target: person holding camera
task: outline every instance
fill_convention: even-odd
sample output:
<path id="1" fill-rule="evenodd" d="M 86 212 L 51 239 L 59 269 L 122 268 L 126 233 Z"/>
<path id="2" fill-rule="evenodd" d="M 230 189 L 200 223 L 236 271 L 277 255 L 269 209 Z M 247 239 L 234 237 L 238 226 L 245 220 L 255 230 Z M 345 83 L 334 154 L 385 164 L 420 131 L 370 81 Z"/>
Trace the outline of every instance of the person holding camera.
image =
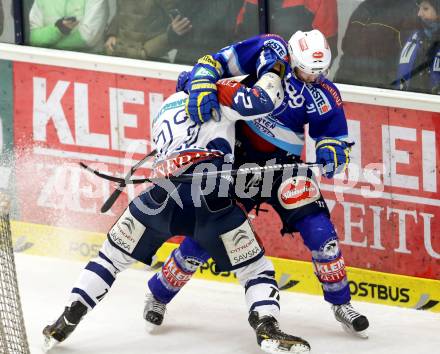
<path id="1" fill-rule="evenodd" d="M 107 55 L 135 58 L 136 59 L 159 60 L 161 59 L 169 61 L 168 53 L 172 47 L 170 43 L 176 41 L 183 35 L 190 31 L 192 27 L 190 20 L 186 17 L 182 15 L 176 7 L 179 1 L 173 0 L 166 0 L 162 1 L 152 0 L 145 0 L 141 1 L 133 0 L 118 0 L 117 7 L 117 12 L 115 16 L 112 20 L 108 29 L 105 44 L 105 51 Z"/>
<path id="2" fill-rule="evenodd" d="M 109 10 L 107 0 L 89 0 L 85 2 L 78 0 L 36 0 L 31 9 L 29 17 L 30 27 L 30 45 L 51 48 L 69 50 L 91 52 L 97 52 L 102 51 L 103 39 L 103 35 L 108 18 Z"/>

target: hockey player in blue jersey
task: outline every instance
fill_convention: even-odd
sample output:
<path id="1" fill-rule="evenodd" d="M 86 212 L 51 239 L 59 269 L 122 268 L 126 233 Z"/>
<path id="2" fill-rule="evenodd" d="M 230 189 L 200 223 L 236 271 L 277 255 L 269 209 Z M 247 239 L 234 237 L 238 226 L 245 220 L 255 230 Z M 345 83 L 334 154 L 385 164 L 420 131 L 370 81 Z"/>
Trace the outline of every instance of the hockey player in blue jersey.
<path id="1" fill-rule="evenodd" d="M 137 260 L 150 265 L 154 254 L 165 241 L 177 234 L 185 234 L 198 248 L 181 246 L 180 252 L 169 258 L 164 268 L 167 279 L 175 287 L 182 286 L 191 277 L 191 267 L 196 267 L 205 249 L 216 262 L 219 268 L 225 271 L 233 271 L 246 290 L 245 297 L 249 312 L 249 322 L 255 331 L 258 344 L 266 353 L 309 353 L 311 347 L 305 340 L 282 332 L 278 326 L 279 306 L 279 292 L 272 263 L 264 255 L 264 251 L 252 229 L 245 210 L 230 197 L 231 180 L 218 176 L 214 179 L 207 178 L 190 182 L 161 179 L 134 199 L 111 229 L 97 257 L 89 261 L 72 290 L 65 310 L 55 322 L 45 327 L 43 331 L 48 348 L 66 339 L 77 326 L 84 315 L 95 307 L 107 293 L 119 273 Z M 192 122 L 185 111 L 186 92 L 175 93 L 166 100 L 153 124 L 154 141 L 157 152 L 154 167 L 155 174 L 165 176 L 174 175 L 183 168 L 187 174 L 213 166 L 222 167 L 229 164 L 235 148 L 235 120 L 253 120 L 268 114 L 281 104 L 284 96 L 280 76 L 268 72 L 261 77 L 252 89 L 232 80 L 223 80 L 216 83 L 220 106 L 220 122 L 211 121 L 201 126 Z M 197 255 L 191 258 L 184 255 L 189 252 Z M 213 191 L 207 191 L 209 185 Z"/>
<path id="2" fill-rule="evenodd" d="M 331 53 L 325 38 L 318 30 L 308 32 L 296 31 L 287 44 L 281 37 L 274 35 L 257 36 L 230 46 L 211 56 L 205 56 L 195 65 L 186 84 L 190 93 L 186 108 L 193 121 L 202 124 L 212 118 L 212 112 L 218 110 L 215 83 L 221 77 L 244 75 L 255 79 L 267 72 L 274 71 L 284 76 L 284 100 L 281 106 L 269 115 L 256 120 L 237 123 L 237 133 L 236 164 L 255 162 L 264 165 L 267 161 L 275 159 L 275 163 L 287 163 L 299 161 L 304 144 L 304 125 L 309 124 L 309 134 L 316 142 L 316 161 L 323 166 L 322 171 L 327 178 L 345 170 L 348 164 L 351 144 L 348 140 L 348 129 L 339 91 L 334 84 L 325 78 L 331 62 Z M 316 275 L 322 286 L 325 300 L 329 302 L 336 318 L 348 332 L 367 338 L 368 319 L 352 308 L 348 281 L 336 231 L 331 221 L 328 209 L 311 172 L 307 171 L 305 176 L 294 177 L 287 181 L 275 176 L 271 196 L 267 198 L 258 197 L 239 200 L 249 211 L 263 201 L 269 203 L 279 215 L 283 223 L 282 233 L 299 232 L 311 253 Z M 144 317 L 149 323 L 161 325 L 166 306 L 181 288 L 170 285 L 162 270 L 149 281 Z M 207 260 L 210 256 L 189 239 L 185 239 L 180 247 L 176 249 L 170 257 L 178 258 L 182 254 L 189 259 L 198 259 L 199 263 Z M 198 267 L 191 266 L 190 274 L 194 273 Z"/>

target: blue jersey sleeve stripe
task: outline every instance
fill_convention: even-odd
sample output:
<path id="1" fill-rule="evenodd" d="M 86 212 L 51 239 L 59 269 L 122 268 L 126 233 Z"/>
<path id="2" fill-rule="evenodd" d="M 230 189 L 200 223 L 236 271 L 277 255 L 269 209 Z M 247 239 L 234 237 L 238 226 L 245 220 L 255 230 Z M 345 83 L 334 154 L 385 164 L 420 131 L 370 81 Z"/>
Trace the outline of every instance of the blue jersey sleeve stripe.
<path id="1" fill-rule="evenodd" d="M 262 138 L 276 146 L 280 148 L 297 156 L 300 156 L 304 144 L 289 144 L 285 142 L 279 140 L 275 138 L 270 137 L 267 135 L 255 129 L 251 129 Z"/>
<path id="2" fill-rule="evenodd" d="M 233 76 L 244 75 L 247 73 L 241 68 L 235 48 L 231 47 L 228 47 L 223 50 L 222 49 L 221 55 L 223 58 L 226 64 L 226 68 L 229 74 Z"/>

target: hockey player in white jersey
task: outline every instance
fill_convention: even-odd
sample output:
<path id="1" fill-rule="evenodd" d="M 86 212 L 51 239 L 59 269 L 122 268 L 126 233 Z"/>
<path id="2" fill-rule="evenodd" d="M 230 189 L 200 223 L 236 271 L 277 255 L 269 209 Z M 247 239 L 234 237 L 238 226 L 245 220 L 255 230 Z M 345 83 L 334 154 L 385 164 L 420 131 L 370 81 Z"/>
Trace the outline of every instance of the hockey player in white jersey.
<path id="1" fill-rule="evenodd" d="M 194 240 L 209 253 L 221 270 L 234 271 L 239 281 L 246 289 L 245 296 L 250 316 L 249 320 L 256 333 L 258 343 L 263 351 L 270 353 L 308 353 L 311 347 L 305 340 L 282 332 L 278 327 L 279 305 L 279 293 L 272 263 L 264 255 L 264 249 L 259 243 L 247 218 L 247 214 L 230 196 L 228 189 L 232 186 L 228 180 L 216 177 L 213 184 L 209 179 L 195 180 L 190 183 L 166 179 L 161 183 L 153 185 L 133 200 L 112 228 L 97 257 L 88 263 L 74 287 L 64 311 L 56 321 L 43 329 L 47 348 L 65 340 L 71 334 L 85 314 L 94 308 L 107 293 L 119 272 L 125 269 L 137 260 L 150 265 L 152 258 L 160 246 L 173 235 L 183 234 Z M 216 86 L 221 109 L 221 120 L 217 122 L 211 121 L 202 126 L 191 122 L 184 109 L 187 96 L 184 92 L 176 93 L 165 101 L 154 123 L 154 140 L 158 153 L 154 168 L 156 176 L 176 175 L 183 168 L 187 174 L 211 167 L 221 168 L 230 163 L 234 153 L 235 135 L 235 121 L 239 119 L 255 119 L 269 113 L 279 106 L 284 97 L 280 77 L 269 71 L 250 89 L 237 82 L 229 80 L 220 81 Z M 177 284 L 183 284 L 191 277 L 170 257 L 168 267 L 170 278 Z M 190 266 L 193 260 L 196 266 L 197 260 L 179 258 Z"/>
<path id="2" fill-rule="evenodd" d="M 285 95 L 283 104 L 266 117 L 251 121 L 241 121 L 236 124 L 237 144 L 235 159 L 236 166 L 249 162 L 265 166 L 267 161 L 276 160 L 276 164 L 298 163 L 304 146 L 305 127 L 307 123 L 309 136 L 316 141 L 316 152 L 317 162 L 330 168 L 322 172 L 329 179 L 335 174 L 344 171 L 348 164 L 351 144 L 348 140 L 348 129 L 342 101 L 337 87 L 324 76 L 331 64 L 331 53 L 323 34 L 314 30 L 309 32 L 297 31 L 287 43 L 277 35 L 261 35 L 234 44 L 213 55 L 201 58 L 190 73 L 180 75 L 189 91 L 188 109 L 192 119 L 199 123 L 210 122 L 203 114 L 216 107 L 213 87 L 206 84 L 222 76 L 250 74 L 245 80 L 252 82 L 276 63 L 284 62 L 286 73 L 284 80 Z M 336 319 L 346 331 L 362 338 L 368 338 L 367 330 L 370 325 L 367 317 L 355 310 L 351 304 L 349 281 L 345 268 L 345 264 L 336 229 L 331 221 L 329 210 L 311 171 L 297 180 L 294 175 L 290 182 L 283 179 L 281 170 L 273 179 L 272 192 L 269 198 L 260 196 L 260 192 L 252 198 L 237 198 L 247 211 L 258 208 L 261 203 L 269 203 L 284 224 L 280 234 L 298 232 L 310 252 L 316 275 L 322 287 L 324 298 L 329 303 Z M 166 307 L 183 287 L 170 284 L 165 274 L 166 265 L 149 280 L 144 315 L 146 321 L 157 326 L 162 324 Z M 171 255 L 177 262 L 181 254 L 188 258 L 195 259 L 202 263 L 210 257 L 190 239 L 186 239 Z M 199 83 L 203 81 L 207 86 L 191 85 L 191 79 Z M 186 271 L 193 274 L 197 267 L 193 266 Z"/>

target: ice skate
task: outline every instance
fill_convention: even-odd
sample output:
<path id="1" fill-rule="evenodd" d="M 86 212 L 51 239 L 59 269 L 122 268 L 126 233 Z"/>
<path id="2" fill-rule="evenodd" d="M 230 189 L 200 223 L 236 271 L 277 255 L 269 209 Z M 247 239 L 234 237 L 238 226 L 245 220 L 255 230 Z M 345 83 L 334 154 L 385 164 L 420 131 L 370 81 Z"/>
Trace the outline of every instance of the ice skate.
<path id="1" fill-rule="evenodd" d="M 260 318 L 257 311 L 252 311 L 249 317 L 249 322 L 252 327 L 255 330 L 258 344 L 265 353 L 293 353 L 297 354 L 308 353 L 310 352 L 310 347 L 309 343 L 301 338 L 284 333 L 279 328 L 278 322 L 273 316 L 263 316 Z"/>
<path id="2" fill-rule="evenodd" d="M 368 337 L 367 329 L 369 326 L 369 322 L 366 316 L 362 315 L 355 310 L 350 303 L 339 305 L 332 305 L 332 309 L 336 320 L 340 322 L 344 330 L 348 333 L 367 339 Z"/>
<path id="3" fill-rule="evenodd" d="M 43 331 L 44 339 L 43 348 L 43 352 L 47 352 L 55 346 L 66 339 L 75 329 L 84 315 L 87 313 L 87 306 L 78 301 L 72 303 L 71 307 L 66 307 L 64 311 L 60 317 L 52 324 L 45 327 Z"/>
<path id="4" fill-rule="evenodd" d="M 164 316 L 166 309 L 166 304 L 161 302 L 156 299 L 152 293 L 148 292 L 146 296 L 144 311 L 143 316 L 146 322 L 146 327 L 149 332 L 151 332 L 158 328 L 163 322 Z"/>

